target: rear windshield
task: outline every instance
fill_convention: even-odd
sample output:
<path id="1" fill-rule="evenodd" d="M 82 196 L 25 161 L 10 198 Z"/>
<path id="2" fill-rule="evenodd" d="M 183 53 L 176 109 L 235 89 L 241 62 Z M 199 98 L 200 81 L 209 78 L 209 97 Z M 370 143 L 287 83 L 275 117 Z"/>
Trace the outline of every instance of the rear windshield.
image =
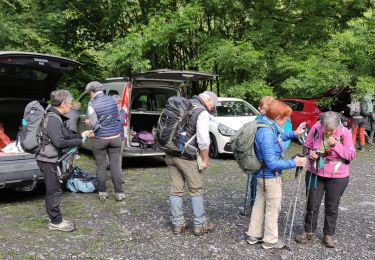
<path id="1" fill-rule="evenodd" d="M 221 101 L 217 104 L 216 108 L 217 112 L 217 116 L 221 116 L 225 117 L 225 116 L 229 117 L 238 116 L 256 116 L 258 113 L 256 109 L 247 103 L 243 101 Z"/>
<path id="2" fill-rule="evenodd" d="M 133 94 L 133 98 L 132 102 L 131 107 L 133 111 L 161 111 L 165 108 L 168 98 L 172 96 L 176 96 L 178 93 L 176 89 L 161 89 L 155 88 L 153 89 L 136 89 Z"/>
<path id="3" fill-rule="evenodd" d="M 40 71 L 28 68 L 15 66 L 0 66 L 0 76 L 9 77 L 15 77 L 24 79 L 28 80 L 41 81 L 45 80 L 48 76 L 48 74 Z"/>

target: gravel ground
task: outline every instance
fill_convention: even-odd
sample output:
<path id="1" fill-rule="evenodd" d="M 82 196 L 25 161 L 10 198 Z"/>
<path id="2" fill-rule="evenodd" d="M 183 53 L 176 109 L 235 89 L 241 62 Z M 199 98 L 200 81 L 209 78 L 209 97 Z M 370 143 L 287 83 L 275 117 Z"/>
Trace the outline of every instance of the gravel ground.
<path id="1" fill-rule="evenodd" d="M 126 199 L 121 202 L 116 202 L 113 197 L 103 203 L 97 199 L 97 194 L 73 194 L 65 191 L 61 207 L 64 217 L 76 221 L 77 231 L 70 233 L 65 233 L 48 230 L 42 190 L 31 193 L 25 193 L 9 191 L 0 191 L 0 259 L 188 259 L 357 259 L 375 259 L 375 185 L 375 149 L 366 148 L 366 152 L 358 153 L 356 160 L 352 163 L 350 184 L 343 196 L 340 207 L 336 238 L 338 245 L 335 249 L 327 249 L 321 244 L 323 217 L 320 213 L 318 232 L 318 239 L 306 245 L 301 245 L 292 241 L 290 245 L 292 250 L 263 250 L 259 244 L 251 246 L 246 243 L 244 233 L 248 228 L 249 217 L 238 214 L 243 204 L 246 178 L 240 171 L 233 159 L 228 157 L 210 161 L 210 169 L 205 173 L 206 195 L 206 212 L 217 227 L 215 231 L 202 237 L 196 237 L 189 231 L 181 235 L 173 235 L 170 228 L 168 209 L 168 173 L 162 159 L 133 159 L 126 162 L 123 170 L 125 183 Z M 284 196 L 279 224 L 279 233 L 283 232 L 289 192 L 292 187 L 293 172 L 289 171 L 284 174 L 283 190 Z M 294 233 L 301 231 L 304 208 L 304 195 L 301 189 L 295 223 Z M 91 156 L 83 154 L 76 164 L 89 171 L 94 172 L 94 163 Z M 187 197 L 185 205 L 186 217 L 191 220 L 192 216 Z M 296 143 L 288 151 L 289 155 L 297 152 L 300 148 Z M 113 191 L 112 184 L 108 181 L 109 190 Z"/>

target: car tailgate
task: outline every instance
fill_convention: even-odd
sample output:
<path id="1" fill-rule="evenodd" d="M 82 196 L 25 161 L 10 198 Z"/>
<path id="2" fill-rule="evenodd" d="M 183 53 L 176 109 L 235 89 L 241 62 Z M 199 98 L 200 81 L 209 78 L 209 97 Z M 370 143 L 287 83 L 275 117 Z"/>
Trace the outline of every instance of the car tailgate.
<path id="1" fill-rule="evenodd" d="M 44 179 L 43 175 L 40 171 L 35 159 L 35 155 L 30 154 L 26 153 L 18 154 L 4 154 L 2 153 L 0 157 L 0 188 L 16 186 L 19 183 L 30 182 L 34 180 L 40 181 Z"/>

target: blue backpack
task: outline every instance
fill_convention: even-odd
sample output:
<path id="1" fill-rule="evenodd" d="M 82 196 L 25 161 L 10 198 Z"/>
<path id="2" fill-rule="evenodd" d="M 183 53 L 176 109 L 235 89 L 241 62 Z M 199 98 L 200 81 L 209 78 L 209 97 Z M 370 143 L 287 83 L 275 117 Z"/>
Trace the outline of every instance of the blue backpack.
<path id="1" fill-rule="evenodd" d="M 98 181 L 97 177 L 90 176 L 89 174 L 78 167 L 77 166 L 73 168 L 73 170 L 72 174 L 67 178 L 66 185 L 69 190 L 74 193 L 80 192 L 85 193 L 90 193 L 95 192 L 97 191 Z"/>

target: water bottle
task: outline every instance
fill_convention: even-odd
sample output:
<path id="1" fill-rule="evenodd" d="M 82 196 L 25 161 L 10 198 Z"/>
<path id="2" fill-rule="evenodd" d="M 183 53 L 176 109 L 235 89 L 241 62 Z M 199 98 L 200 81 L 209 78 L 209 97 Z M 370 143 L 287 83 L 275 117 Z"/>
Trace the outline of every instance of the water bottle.
<path id="1" fill-rule="evenodd" d="M 186 136 L 186 132 L 180 132 L 182 133 L 178 134 L 177 139 L 177 149 L 181 152 L 183 151 L 187 137 Z"/>

